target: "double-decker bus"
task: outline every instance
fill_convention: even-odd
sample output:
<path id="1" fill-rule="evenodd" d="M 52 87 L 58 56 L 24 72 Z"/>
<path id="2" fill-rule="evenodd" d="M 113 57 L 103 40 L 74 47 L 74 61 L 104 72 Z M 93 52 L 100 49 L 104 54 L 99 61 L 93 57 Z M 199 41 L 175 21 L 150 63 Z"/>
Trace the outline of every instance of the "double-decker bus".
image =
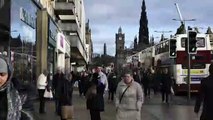
<path id="1" fill-rule="evenodd" d="M 187 78 L 188 62 L 187 51 L 185 51 L 185 42 L 187 39 L 187 34 L 179 34 L 181 35 L 177 35 L 172 39 L 176 39 L 176 45 L 177 55 L 175 59 L 173 59 L 169 58 L 169 40 L 165 40 L 155 45 L 155 52 L 154 50 L 155 56 L 155 67 L 168 67 L 171 75 L 174 79 L 174 90 L 177 92 L 183 91 L 187 91 Z M 190 70 L 191 78 L 190 84 L 191 82 L 191 92 L 197 92 L 200 82 L 202 79 L 208 76 L 208 69 L 211 62 L 211 49 L 210 44 L 209 35 L 203 34 L 197 34 L 197 53 L 192 55 L 191 56 L 191 66 Z"/>

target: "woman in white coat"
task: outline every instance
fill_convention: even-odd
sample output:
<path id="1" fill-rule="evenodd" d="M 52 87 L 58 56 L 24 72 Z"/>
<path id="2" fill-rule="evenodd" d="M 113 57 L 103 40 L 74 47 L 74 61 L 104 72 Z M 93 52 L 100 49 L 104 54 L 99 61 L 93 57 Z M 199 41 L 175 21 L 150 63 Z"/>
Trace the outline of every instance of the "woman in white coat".
<path id="1" fill-rule="evenodd" d="M 116 94 L 116 99 L 115 103 L 116 107 L 116 120 L 141 120 L 141 109 L 143 101 L 143 92 L 142 88 L 140 84 L 134 81 L 132 75 L 129 73 L 125 73 L 122 80 L 119 83 L 117 87 Z"/>

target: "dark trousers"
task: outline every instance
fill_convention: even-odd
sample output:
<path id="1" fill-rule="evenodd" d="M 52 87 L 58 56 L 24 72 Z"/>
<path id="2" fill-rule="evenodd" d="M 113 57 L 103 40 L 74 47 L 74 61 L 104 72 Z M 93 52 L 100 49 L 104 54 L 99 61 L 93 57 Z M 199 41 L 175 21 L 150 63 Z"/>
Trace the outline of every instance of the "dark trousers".
<path id="1" fill-rule="evenodd" d="M 84 94 L 84 87 L 82 82 L 79 82 L 78 86 L 79 88 L 79 95 L 82 96 L 80 95 Z"/>
<path id="2" fill-rule="evenodd" d="M 101 120 L 100 113 L 100 111 L 96 111 L 90 110 L 90 112 L 91 120 Z"/>
<path id="3" fill-rule="evenodd" d="M 39 97 L 40 104 L 39 109 L 39 113 L 44 113 L 45 111 L 45 100 L 44 95 L 45 89 L 38 89 Z"/>
<path id="4" fill-rule="evenodd" d="M 61 120 L 70 120 L 68 119 L 63 119 L 61 115 Z"/>
<path id="5" fill-rule="evenodd" d="M 213 117 L 207 117 L 204 112 L 202 112 L 200 118 L 200 120 L 209 120 Z"/>
<path id="6" fill-rule="evenodd" d="M 60 114 L 60 106 L 58 98 L 56 99 L 55 100 L 55 111 L 59 116 Z"/>
<path id="7" fill-rule="evenodd" d="M 156 95 L 158 91 L 159 90 L 157 85 L 154 85 L 153 88 L 154 94 Z"/>
<path id="8" fill-rule="evenodd" d="M 109 89 L 108 100 L 112 100 L 113 101 L 114 100 L 114 96 L 115 92 L 114 90 L 110 90 Z"/>
<path id="9" fill-rule="evenodd" d="M 169 92 L 165 90 L 162 90 L 162 101 L 165 101 L 166 98 L 166 103 L 168 103 Z"/>
<path id="10" fill-rule="evenodd" d="M 148 85 L 144 85 L 144 93 L 146 97 L 147 95 L 150 96 L 150 86 Z"/>

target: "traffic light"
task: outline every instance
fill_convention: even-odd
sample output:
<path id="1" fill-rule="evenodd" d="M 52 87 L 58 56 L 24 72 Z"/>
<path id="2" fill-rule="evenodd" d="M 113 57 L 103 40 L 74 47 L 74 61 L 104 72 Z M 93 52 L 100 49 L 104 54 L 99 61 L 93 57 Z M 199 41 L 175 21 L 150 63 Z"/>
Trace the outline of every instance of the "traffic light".
<path id="1" fill-rule="evenodd" d="M 172 58 L 176 58 L 176 39 L 170 39 L 169 44 L 169 57 Z"/>
<path id="2" fill-rule="evenodd" d="M 197 32 L 193 31 L 189 31 L 188 34 L 188 53 L 191 54 L 196 54 L 197 50 L 197 46 L 196 45 L 197 41 L 196 36 L 197 36 Z"/>

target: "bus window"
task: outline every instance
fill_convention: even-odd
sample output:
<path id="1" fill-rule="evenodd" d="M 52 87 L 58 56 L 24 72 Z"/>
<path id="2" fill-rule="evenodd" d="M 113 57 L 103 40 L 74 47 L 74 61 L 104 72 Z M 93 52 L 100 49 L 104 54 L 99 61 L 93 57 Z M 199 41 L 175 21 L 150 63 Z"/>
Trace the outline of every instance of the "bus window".
<path id="1" fill-rule="evenodd" d="M 159 45 L 157 45 L 155 51 L 155 55 L 159 54 Z"/>
<path id="2" fill-rule="evenodd" d="M 205 38 L 201 37 L 197 37 L 197 47 L 205 47 Z M 183 38 L 185 37 L 181 38 L 181 47 L 185 47 L 185 41 L 187 41 L 187 38 Z"/>
<path id="3" fill-rule="evenodd" d="M 167 40 L 166 44 L 165 48 L 166 46 L 166 51 L 169 51 L 169 44 Z"/>
<path id="4" fill-rule="evenodd" d="M 160 51 L 159 49 L 159 53 L 162 53 L 163 51 L 163 47 L 162 42 L 159 47 Z"/>
<path id="5" fill-rule="evenodd" d="M 165 43 L 162 43 L 162 52 L 166 52 L 165 49 Z"/>
<path id="6" fill-rule="evenodd" d="M 197 40 L 197 46 L 200 47 L 205 47 L 205 38 L 201 37 L 198 37 Z"/>
<path id="7" fill-rule="evenodd" d="M 183 37 L 185 38 L 181 38 L 181 47 L 183 47 L 184 49 L 185 45 L 185 41 L 187 41 L 187 38 Z"/>

